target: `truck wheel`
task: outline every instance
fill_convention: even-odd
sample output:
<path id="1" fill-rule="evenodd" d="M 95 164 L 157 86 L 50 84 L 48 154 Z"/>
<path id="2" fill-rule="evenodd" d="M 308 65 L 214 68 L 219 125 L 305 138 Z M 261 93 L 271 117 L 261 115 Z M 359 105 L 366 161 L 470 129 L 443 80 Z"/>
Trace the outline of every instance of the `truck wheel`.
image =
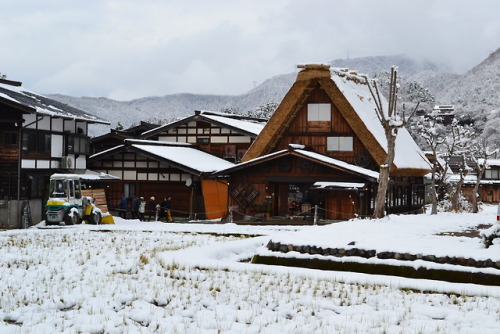
<path id="1" fill-rule="evenodd" d="M 64 221 L 65 225 L 74 225 L 78 220 L 78 215 L 74 213 L 73 212 L 73 216 L 72 214 L 71 216 L 69 211 L 67 211 L 64 216 Z"/>
<path id="2" fill-rule="evenodd" d="M 97 225 L 100 224 L 101 220 L 101 216 L 100 212 L 93 210 L 90 215 L 89 215 L 87 220 L 89 224 L 93 224 Z"/>

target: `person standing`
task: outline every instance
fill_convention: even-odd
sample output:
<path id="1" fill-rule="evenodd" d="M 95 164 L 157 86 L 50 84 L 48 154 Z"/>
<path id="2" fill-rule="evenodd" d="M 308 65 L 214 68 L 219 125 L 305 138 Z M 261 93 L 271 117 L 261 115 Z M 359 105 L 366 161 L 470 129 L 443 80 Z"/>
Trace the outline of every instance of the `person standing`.
<path id="1" fill-rule="evenodd" d="M 171 197 L 169 196 L 165 198 L 161 205 L 162 209 L 162 216 L 165 216 L 167 222 L 172 222 L 173 220 L 171 214 Z"/>
<path id="2" fill-rule="evenodd" d="M 148 213 L 148 220 L 152 221 L 156 214 L 156 205 L 155 197 L 151 196 L 149 201 L 148 204 L 148 209 L 147 207 Z"/>
<path id="3" fill-rule="evenodd" d="M 119 203 L 119 216 L 124 219 L 126 218 L 127 202 L 127 198 L 124 196 L 123 196 Z"/>
<path id="4" fill-rule="evenodd" d="M 140 204 L 140 200 L 138 197 L 134 196 L 134 197 L 132 200 L 132 219 L 138 219 L 139 217 L 138 212 Z"/>
<path id="5" fill-rule="evenodd" d="M 139 204 L 138 212 L 138 216 L 141 221 L 145 221 L 145 211 L 146 203 L 144 197 L 140 197 Z"/>

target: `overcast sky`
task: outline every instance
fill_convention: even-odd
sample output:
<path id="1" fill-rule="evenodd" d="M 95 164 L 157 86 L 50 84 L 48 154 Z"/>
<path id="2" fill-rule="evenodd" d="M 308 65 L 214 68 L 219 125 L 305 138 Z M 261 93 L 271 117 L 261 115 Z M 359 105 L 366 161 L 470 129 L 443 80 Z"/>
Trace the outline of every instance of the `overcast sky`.
<path id="1" fill-rule="evenodd" d="M 296 71 L 296 65 L 311 62 L 326 62 L 338 58 L 404 54 L 446 63 L 459 74 L 478 64 L 500 46 L 500 1 L 496 0 L 377 0 L 147 0 L 1 0 L 0 5 L 0 70 L 8 79 L 22 81 L 25 87 L 38 93 L 58 93 L 76 96 L 100 96 L 122 100 L 184 92 L 208 94 L 242 94 L 275 75 Z"/>

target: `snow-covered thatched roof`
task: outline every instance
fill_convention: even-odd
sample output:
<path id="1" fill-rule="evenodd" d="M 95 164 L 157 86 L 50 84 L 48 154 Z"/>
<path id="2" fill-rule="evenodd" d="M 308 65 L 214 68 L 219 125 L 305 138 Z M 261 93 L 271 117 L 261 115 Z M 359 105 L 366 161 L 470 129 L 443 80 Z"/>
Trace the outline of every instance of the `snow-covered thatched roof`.
<path id="1" fill-rule="evenodd" d="M 298 73 L 297 79 L 273 115 L 247 152 L 242 160 L 247 161 L 272 152 L 278 142 L 283 136 L 291 122 L 290 120 L 295 118 L 307 97 L 315 87 L 321 88 L 327 95 L 375 161 L 379 165 L 383 164 L 387 153 L 387 142 L 384 130 L 375 110 L 376 106 L 369 89 L 366 76 L 340 69 L 330 69 L 330 65 L 304 65 L 302 71 Z M 407 130 L 402 128 L 397 135 L 393 173 L 401 175 L 424 175 L 430 171 L 430 164 Z M 383 106 L 387 113 L 387 101 L 381 96 Z"/>

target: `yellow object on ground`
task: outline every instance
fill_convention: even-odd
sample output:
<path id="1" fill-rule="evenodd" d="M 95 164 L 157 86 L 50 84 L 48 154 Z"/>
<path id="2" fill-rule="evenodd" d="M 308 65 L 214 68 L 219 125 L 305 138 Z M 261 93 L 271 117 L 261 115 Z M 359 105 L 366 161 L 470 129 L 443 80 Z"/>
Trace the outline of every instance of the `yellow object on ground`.
<path id="1" fill-rule="evenodd" d="M 85 208 L 84 216 L 85 214 L 85 216 L 89 216 L 91 213 L 94 206 L 92 205 L 87 205 Z"/>
<path id="2" fill-rule="evenodd" d="M 102 216 L 101 220 L 101 224 L 115 224 L 113 217 L 110 213 L 109 215 L 103 216 Z"/>

